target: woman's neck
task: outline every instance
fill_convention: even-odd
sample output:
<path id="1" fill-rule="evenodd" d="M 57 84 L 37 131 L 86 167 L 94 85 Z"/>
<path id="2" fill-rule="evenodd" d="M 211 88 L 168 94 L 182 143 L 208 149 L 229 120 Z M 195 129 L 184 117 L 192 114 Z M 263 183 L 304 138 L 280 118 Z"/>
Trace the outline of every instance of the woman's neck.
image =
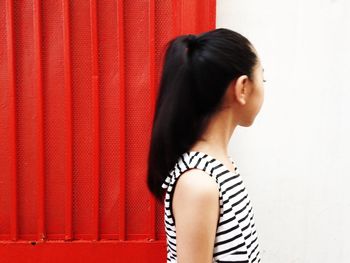
<path id="1" fill-rule="evenodd" d="M 206 152 L 209 154 L 213 154 L 213 156 L 217 156 L 222 158 L 226 158 L 229 154 L 228 151 L 228 145 L 234 130 L 237 125 L 235 120 L 233 116 L 232 110 L 227 109 L 220 112 L 213 116 L 210 120 L 208 125 L 201 138 L 191 147 L 190 151 L 195 151 Z"/>

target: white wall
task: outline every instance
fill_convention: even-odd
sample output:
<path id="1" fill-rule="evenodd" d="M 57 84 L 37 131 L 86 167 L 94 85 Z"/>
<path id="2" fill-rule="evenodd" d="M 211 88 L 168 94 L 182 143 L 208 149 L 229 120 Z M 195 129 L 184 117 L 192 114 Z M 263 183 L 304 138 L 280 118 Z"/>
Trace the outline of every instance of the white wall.
<path id="1" fill-rule="evenodd" d="M 235 160 L 244 178 L 253 203 L 260 242 L 263 263 L 349 263 L 350 243 L 350 86 L 350 5 L 348 0 L 264 0 L 217 0 L 217 28 L 224 27 L 234 30 L 246 36 L 258 50 L 265 72 L 265 101 L 259 114 L 250 128 L 237 127 L 230 142 L 230 154 Z"/>

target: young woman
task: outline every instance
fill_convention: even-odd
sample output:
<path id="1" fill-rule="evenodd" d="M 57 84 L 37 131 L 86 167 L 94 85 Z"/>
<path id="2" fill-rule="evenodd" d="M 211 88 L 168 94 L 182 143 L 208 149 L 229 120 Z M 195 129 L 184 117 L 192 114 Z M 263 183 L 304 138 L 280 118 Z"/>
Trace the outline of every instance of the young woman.
<path id="1" fill-rule="evenodd" d="M 150 191 L 157 199 L 165 204 L 164 217 L 165 229 L 167 237 L 167 263 L 173 262 L 184 263 L 234 262 L 246 263 L 260 262 L 261 258 L 252 205 L 238 168 L 228 153 L 228 144 L 236 126 L 251 126 L 262 105 L 264 94 L 262 65 L 256 50 L 247 38 L 236 32 L 222 27 L 197 35 L 181 35 L 168 42 L 156 105 L 149 155 L 147 184 Z"/>

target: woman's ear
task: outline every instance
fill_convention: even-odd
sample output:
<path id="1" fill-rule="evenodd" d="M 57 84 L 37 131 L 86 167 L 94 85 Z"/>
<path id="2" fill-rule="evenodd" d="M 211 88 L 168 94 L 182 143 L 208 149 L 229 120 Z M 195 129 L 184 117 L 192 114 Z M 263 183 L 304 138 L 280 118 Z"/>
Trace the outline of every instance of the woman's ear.
<path id="1" fill-rule="evenodd" d="M 241 105 L 245 105 L 247 101 L 248 91 L 248 80 L 249 80 L 247 75 L 243 75 L 239 77 L 238 77 L 236 81 L 235 93 L 236 99 Z"/>

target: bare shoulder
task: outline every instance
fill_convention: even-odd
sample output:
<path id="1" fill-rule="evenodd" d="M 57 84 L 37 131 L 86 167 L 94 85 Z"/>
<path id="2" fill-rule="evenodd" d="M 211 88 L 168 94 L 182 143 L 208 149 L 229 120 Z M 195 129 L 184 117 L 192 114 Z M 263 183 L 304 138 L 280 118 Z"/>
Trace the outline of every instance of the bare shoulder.
<path id="1" fill-rule="evenodd" d="M 174 191 L 173 202 L 173 211 L 175 219 L 178 262 L 212 262 L 214 242 L 219 214 L 219 190 L 215 179 L 205 172 L 198 169 L 192 169 L 185 172 L 179 177 Z"/>
<path id="2" fill-rule="evenodd" d="M 175 221 L 177 221 L 177 217 L 180 217 L 177 211 L 181 211 L 182 216 L 188 207 L 192 211 L 199 211 L 203 209 L 207 210 L 211 207 L 216 210 L 216 205 L 219 205 L 219 190 L 216 182 L 214 178 L 207 173 L 202 170 L 198 169 L 190 169 L 182 174 L 177 180 L 176 186 L 175 186 L 172 204 Z M 215 212 L 214 210 L 211 211 Z"/>
<path id="3" fill-rule="evenodd" d="M 177 183 L 175 189 L 174 196 L 176 195 L 175 192 L 179 193 L 178 197 L 186 198 L 197 199 L 198 201 L 202 199 L 211 198 L 217 199 L 219 194 L 217 184 L 214 178 L 207 173 L 202 170 L 198 169 L 190 169 L 182 174 L 177 180 Z"/>

